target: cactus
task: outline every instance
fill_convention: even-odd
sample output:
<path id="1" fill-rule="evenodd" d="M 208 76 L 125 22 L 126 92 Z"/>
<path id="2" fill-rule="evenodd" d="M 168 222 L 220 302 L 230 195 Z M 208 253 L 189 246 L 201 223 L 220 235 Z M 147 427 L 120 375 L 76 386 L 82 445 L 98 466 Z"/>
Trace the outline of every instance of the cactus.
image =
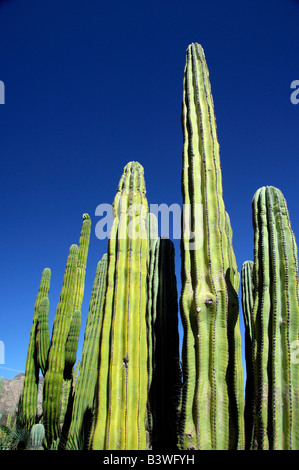
<path id="1" fill-rule="evenodd" d="M 65 271 L 61 293 L 54 320 L 51 343 L 48 358 L 48 367 L 44 380 L 43 401 L 44 421 L 46 432 L 47 445 L 50 446 L 53 440 L 57 440 L 59 436 L 60 399 L 62 388 L 65 363 L 65 346 L 67 339 L 72 318 L 74 295 L 74 287 L 78 258 L 78 246 L 73 244 L 70 248 Z"/>
<path id="2" fill-rule="evenodd" d="M 38 311 L 38 318 L 36 334 L 36 347 L 37 361 L 40 368 L 44 377 L 45 375 L 47 364 L 48 353 L 50 345 L 50 340 L 48 319 L 49 313 L 49 300 L 46 296 L 41 302 Z"/>
<path id="3" fill-rule="evenodd" d="M 64 276 L 62 289 L 54 320 L 50 349 L 49 350 L 47 364 L 47 370 L 45 375 L 43 397 L 43 405 L 46 433 L 47 446 L 49 447 L 58 445 L 58 441 L 61 433 L 66 412 L 72 406 L 68 402 L 71 393 L 72 385 L 72 373 L 76 358 L 76 352 L 77 348 L 81 322 L 81 307 L 84 293 L 85 275 L 90 235 L 91 220 L 88 214 L 83 214 L 83 222 L 78 246 L 73 244 L 70 248 Z"/>
<path id="4" fill-rule="evenodd" d="M 129 162 L 124 169 L 113 204 L 115 216 L 110 235 L 108 247 L 108 262 L 107 285 L 103 322 L 100 343 L 98 386 L 98 393 L 96 397 L 96 413 L 90 439 L 90 448 L 99 450 L 146 449 L 146 434 L 145 425 L 147 394 L 147 345 L 146 322 L 146 293 L 148 246 L 147 233 L 146 229 L 148 209 L 143 171 L 143 167 L 138 162 Z"/>
<path id="5" fill-rule="evenodd" d="M 213 104 L 209 80 L 209 76 L 203 49 L 198 43 L 188 46 L 184 80 L 184 90 L 182 114 L 182 122 L 184 142 L 183 153 L 182 188 L 185 223 L 188 207 L 191 226 L 183 225 L 181 245 L 182 261 L 182 290 L 180 300 L 180 308 L 184 330 L 182 365 L 183 369 L 183 387 L 180 424 L 180 448 L 185 449 L 242 449 L 244 445 L 244 417 L 243 377 L 241 355 L 241 339 L 239 327 L 237 294 L 238 290 L 239 276 L 232 270 L 235 260 L 231 243 L 232 236 L 224 206 L 222 191 L 222 180 Z M 194 239 L 190 244 L 190 232 L 194 232 Z"/>
<path id="6" fill-rule="evenodd" d="M 43 443 L 45 436 L 45 429 L 43 424 L 39 423 L 33 426 L 30 432 L 31 443 L 31 447 L 30 450 L 43 450 Z"/>
<path id="7" fill-rule="evenodd" d="M 150 258 L 148 296 L 149 372 L 149 380 L 150 444 L 154 450 L 161 449 L 175 449 L 177 442 L 177 428 L 178 410 L 181 384 L 180 379 L 178 322 L 178 314 L 177 291 L 174 260 L 174 246 L 172 241 L 164 238 L 157 238 L 152 244 Z"/>
<path id="8" fill-rule="evenodd" d="M 254 292 L 253 271 L 254 263 L 251 261 L 244 261 L 241 272 L 241 281 L 242 305 L 245 329 L 245 350 L 246 372 L 247 377 L 246 380 L 245 403 L 245 449 L 249 450 L 251 446 L 253 427 L 254 401 L 254 374 L 252 358 L 252 319 L 254 300 Z"/>
<path id="9" fill-rule="evenodd" d="M 255 193 L 252 204 L 254 235 L 254 306 L 252 316 L 252 342 L 255 398 L 254 403 L 254 424 L 252 448 L 262 449 L 279 450 L 299 449 L 299 369 L 293 349 L 298 347 L 299 312 L 298 252 L 294 234 L 292 230 L 287 205 L 284 197 L 280 190 L 271 186 L 261 188 Z"/>
<path id="10" fill-rule="evenodd" d="M 93 412 L 94 400 L 98 366 L 99 344 L 99 340 L 103 317 L 104 298 L 106 290 L 107 258 L 107 254 L 104 254 L 97 267 L 89 305 L 89 310 L 87 318 L 83 346 L 79 375 L 75 388 L 75 392 L 72 413 L 72 419 L 68 435 L 67 449 L 76 450 L 86 448 L 87 444 L 88 433 Z"/>
<path id="11" fill-rule="evenodd" d="M 76 358 L 79 338 L 81 326 L 81 310 L 76 310 L 73 315 L 70 325 L 70 327 L 65 347 L 65 362 L 64 375 L 65 379 L 72 379 L 73 368 L 76 362 Z"/>
<path id="12" fill-rule="evenodd" d="M 33 322 L 30 333 L 30 337 L 25 368 L 25 375 L 23 389 L 23 413 L 26 426 L 29 429 L 35 424 L 37 412 L 37 399 L 39 375 L 39 366 L 36 351 L 36 337 L 38 317 L 38 313 L 42 299 L 47 298 L 49 293 L 51 274 L 51 270 L 46 267 L 43 271 L 37 296 L 35 303 L 34 309 Z"/>
<path id="13" fill-rule="evenodd" d="M 91 225 L 91 221 L 90 217 L 87 213 L 83 213 L 83 220 L 81 232 L 78 247 L 79 248 L 78 255 L 78 261 L 76 275 L 75 286 L 74 311 L 81 311 L 81 309 L 84 293 L 86 268 L 88 253 L 90 237 Z"/>

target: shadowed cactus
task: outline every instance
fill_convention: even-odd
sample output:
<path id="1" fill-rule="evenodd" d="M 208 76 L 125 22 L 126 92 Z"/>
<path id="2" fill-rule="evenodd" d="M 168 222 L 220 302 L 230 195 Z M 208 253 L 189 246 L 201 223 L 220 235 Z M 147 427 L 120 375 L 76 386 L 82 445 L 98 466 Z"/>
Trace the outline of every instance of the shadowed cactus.
<path id="1" fill-rule="evenodd" d="M 178 310 L 177 287 L 175 272 L 175 259 L 174 246 L 171 240 L 163 238 L 157 238 L 151 242 L 150 257 L 148 291 L 148 303 L 149 367 L 149 445 L 155 450 L 166 448 L 171 449 L 176 449 L 177 441 L 177 425 L 181 383 L 178 323 Z"/>

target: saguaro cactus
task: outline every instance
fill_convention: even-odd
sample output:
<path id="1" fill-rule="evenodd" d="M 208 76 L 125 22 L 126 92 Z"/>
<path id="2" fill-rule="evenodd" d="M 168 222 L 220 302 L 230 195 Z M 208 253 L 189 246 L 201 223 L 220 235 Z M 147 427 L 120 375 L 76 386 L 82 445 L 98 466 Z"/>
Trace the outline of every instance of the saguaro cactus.
<path id="1" fill-rule="evenodd" d="M 148 210 L 143 170 L 142 166 L 136 162 L 129 162 L 124 169 L 113 204 L 115 216 L 110 235 L 108 250 L 108 264 L 107 287 L 103 323 L 100 341 L 98 391 L 96 403 L 96 415 L 91 435 L 90 444 L 92 449 L 145 449 L 146 445 L 145 423 L 147 396 L 147 345 L 146 322 L 146 299 L 148 244 L 146 227 Z"/>
<path id="2" fill-rule="evenodd" d="M 26 426 L 30 429 L 35 424 L 37 412 L 37 399 L 39 375 L 39 366 L 36 351 L 36 338 L 38 318 L 38 313 L 41 303 L 44 298 L 48 298 L 49 290 L 50 286 L 51 272 L 50 268 L 45 268 L 43 271 L 37 296 L 35 303 L 34 309 L 33 322 L 30 333 L 30 337 L 26 362 L 24 383 L 23 388 L 23 398 L 22 402 L 24 419 Z"/>
<path id="3" fill-rule="evenodd" d="M 68 439 L 66 448 L 72 450 L 77 450 L 86 448 L 90 425 L 94 410 L 95 389 L 98 369 L 99 345 L 99 341 L 103 318 L 104 298 L 106 290 L 107 260 L 107 254 L 104 254 L 102 258 L 98 263 L 90 301 L 85 331 L 80 368 L 78 379 L 76 383 L 74 401 L 72 411 L 72 419 L 68 435 Z"/>
<path id="4" fill-rule="evenodd" d="M 260 449 L 299 449 L 299 368 L 296 353 L 298 346 L 299 315 L 298 253 L 295 237 L 292 231 L 286 202 L 280 190 L 273 187 L 269 186 L 260 188 L 255 194 L 252 203 L 254 235 L 254 305 L 252 317 L 252 339 L 253 360 L 255 384 L 255 398 L 254 429 L 252 447 Z"/>
<path id="5" fill-rule="evenodd" d="M 239 327 L 237 294 L 239 282 L 231 242 L 231 233 L 224 205 L 222 191 L 222 179 L 215 119 L 207 65 L 202 47 L 198 44 L 192 44 L 188 47 L 184 79 L 184 88 L 182 112 L 182 122 L 184 142 L 183 151 L 182 189 L 185 216 L 189 208 L 189 230 L 183 225 L 181 245 L 182 261 L 182 291 L 180 299 L 182 321 L 184 329 L 183 352 L 183 386 L 180 429 L 180 446 L 184 449 L 225 449 L 244 448 L 244 428 L 243 415 L 244 409 L 242 364 L 241 357 L 241 339 Z M 190 231 L 195 236 L 190 241 Z"/>

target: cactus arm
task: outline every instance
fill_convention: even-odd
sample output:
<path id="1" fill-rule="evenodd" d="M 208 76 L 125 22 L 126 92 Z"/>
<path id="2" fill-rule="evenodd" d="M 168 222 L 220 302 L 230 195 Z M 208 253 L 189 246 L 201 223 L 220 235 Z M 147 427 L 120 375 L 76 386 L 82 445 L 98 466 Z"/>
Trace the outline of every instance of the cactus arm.
<path id="1" fill-rule="evenodd" d="M 84 294 L 86 267 L 89 247 L 91 227 L 91 221 L 90 217 L 87 213 L 83 213 L 83 220 L 81 232 L 79 240 L 78 249 L 78 261 L 76 273 L 76 277 L 75 286 L 76 286 L 74 302 L 74 311 L 81 311 L 82 303 Z"/>
<path id="2" fill-rule="evenodd" d="M 72 419 L 68 436 L 67 449 L 80 449 L 85 447 L 88 434 L 89 421 L 93 413 L 93 407 L 98 366 L 99 344 L 99 340 L 103 318 L 104 298 L 106 290 L 107 258 L 107 254 L 104 254 L 97 266 L 91 297 L 85 330 L 82 354 L 79 375 L 76 383 L 74 401 L 72 413 Z"/>
<path id="3" fill-rule="evenodd" d="M 35 301 L 33 321 L 30 333 L 30 337 L 26 360 L 24 384 L 23 387 L 23 400 L 22 404 L 23 408 L 23 413 L 26 426 L 30 429 L 35 423 L 37 412 L 37 400 L 38 386 L 39 366 L 37 361 L 36 340 L 38 317 L 38 311 L 43 298 L 48 297 L 50 285 L 51 271 L 48 267 L 43 270 L 38 293 Z"/>
<path id="4" fill-rule="evenodd" d="M 81 325 L 81 310 L 76 310 L 73 315 L 71 321 L 68 335 L 65 346 L 65 363 L 64 376 L 67 380 L 72 378 L 73 368 L 76 361 L 76 358 L 79 338 Z"/>
<path id="5" fill-rule="evenodd" d="M 43 298 L 39 307 L 38 314 L 38 318 L 36 338 L 37 359 L 38 363 L 44 377 L 46 372 L 48 352 L 50 345 L 50 340 L 48 319 L 49 313 L 49 300 L 46 296 L 45 298 Z"/>
<path id="6" fill-rule="evenodd" d="M 51 344 L 48 357 L 48 368 L 44 379 L 43 406 L 46 432 L 47 444 L 49 447 L 54 439 L 55 441 L 59 436 L 60 399 L 62 388 L 65 363 L 65 345 L 67 338 L 72 317 L 74 294 L 74 284 L 76 273 L 78 257 L 78 246 L 73 244 L 70 248 L 65 271 L 62 288 L 54 320 Z"/>

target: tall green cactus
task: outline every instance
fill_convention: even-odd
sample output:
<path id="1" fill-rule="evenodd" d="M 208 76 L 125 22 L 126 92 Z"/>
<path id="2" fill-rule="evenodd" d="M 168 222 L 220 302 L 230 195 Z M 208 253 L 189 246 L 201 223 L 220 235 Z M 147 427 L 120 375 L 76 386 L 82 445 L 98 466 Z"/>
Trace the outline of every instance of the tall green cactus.
<path id="1" fill-rule="evenodd" d="M 81 326 L 81 310 L 75 310 L 71 321 L 68 335 L 65 346 L 65 361 L 64 376 L 67 380 L 72 378 L 73 368 L 76 362 L 78 344 Z"/>
<path id="2" fill-rule="evenodd" d="M 180 308 L 184 330 L 183 351 L 183 387 L 180 428 L 180 446 L 184 449 L 235 449 L 244 447 L 244 413 L 243 379 L 237 295 L 239 278 L 232 270 L 232 265 L 235 261 L 231 244 L 231 232 L 228 228 L 222 193 L 222 179 L 215 119 L 208 72 L 203 49 L 198 43 L 188 46 L 184 80 L 184 89 L 182 113 L 182 122 L 184 142 L 183 153 L 182 190 L 185 216 L 189 210 L 191 226 L 183 226 L 181 245 L 182 261 L 182 291 L 180 299 Z M 190 241 L 190 232 L 194 232 L 194 238 Z"/>
<path id="3" fill-rule="evenodd" d="M 70 248 L 64 276 L 62 289 L 54 320 L 51 342 L 47 362 L 47 370 L 45 376 L 43 398 L 43 406 L 47 445 L 50 447 L 55 441 L 56 445 L 60 436 L 71 390 L 72 384 L 72 372 L 75 361 L 81 322 L 81 313 L 80 311 L 83 299 L 85 282 L 85 275 L 89 244 L 90 236 L 91 221 L 88 214 L 83 214 L 83 221 L 78 246 L 74 244 Z"/>
<path id="4" fill-rule="evenodd" d="M 28 429 L 29 429 L 35 424 L 37 415 L 37 399 L 39 375 L 39 366 L 36 351 L 36 338 L 38 318 L 38 313 L 40 305 L 44 298 L 48 298 L 50 285 L 51 271 L 48 267 L 43 270 L 38 293 L 36 299 L 34 308 L 33 323 L 31 329 L 25 369 L 25 375 L 23 389 L 23 398 L 22 402 L 24 421 Z"/>
<path id="5" fill-rule="evenodd" d="M 47 445 L 50 446 L 53 440 L 58 440 L 60 433 L 59 423 L 61 402 L 60 401 L 62 389 L 65 364 L 65 346 L 68 335 L 73 312 L 74 290 L 78 257 L 78 246 L 73 244 L 70 248 L 65 271 L 61 293 L 54 320 L 51 343 L 48 358 L 48 367 L 44 380 L 43 403 L 44 421 L 46 432 Z"/>
<path id="6" fill-rule="evenodd" d="M 94 283 L 93 285 L 86 324 L 80 368 L 78 379 L 76 383 L 74 401 L 72 411 L 72 419 L 68 435 L 66 448 L 72 450 L 77 450 L 86 448 L 90 425 L 93 414 L 95 391 L 98 367 L 99 345 L 99 341 L 103 318 L 104 298 L 106 290 L 107 260 L 107 254 L 104 254 L 97 266 Z"/>
<path id="7" fill-rule="evenodd" d="M 108 250 L 108 263 L 107 286 L 103 323 L 100 341 L 98 392 L 96 403 L 96 414 L 90 440 L 90 448 L 95 449 L 146 449 L 146 434 L 145 425 L 147 394 L 147 344 L 146 321 L 146 298 L 147 276 L 148 244 L 146 227 L 148 210 L 143 168 L 138 162 L 129 162 L 124 169 L 113 204 L 115 216 L 110 235 Z"/>
<path id="8" fill-rule="evenodd" d="M 260 188 L 255 194 L 252 203 L 254 235 L 254 306 L 252 316 L 252 340 L 253 360 L 255 384 L 255 399 L 254 428 L 252 448 L 265 449 L 299 450 L 299 368 L 297 358 L 295 354 L 298 349 L 299 312 L 298 252 L 294 234 L 292 230 L 287 205 L 284 197 L 280 190 L 270 186 Z"/>
<path id="9" fill-rule="evenodd" d="M 89 247 L 91 226 L 91 221 L 90 217 L 87 213 L 83 213 L 83 220 L 81 232 L 79 240 L 78 249 L 79 247 L 78 256 L 78 261 L 76 275 L 75 285 L 75 289 L 74 306 L 73 307 L 74 311 L 81 311 L 81 308 L 84 294 L 86 267 Z"/>
<path id="10" fill-rule="evenodd" d="M 174 252 L 174 244 L 170 239 L 158 238 L 152 244 L 150 258 L 148 294 L 148 310 L 149 358 L 149 399 L 150 425 L 150 444 L 154 450 L 176 448 L 177 442 L 177 425 L 181 383 L 178 324 L 177 286 L 175 273 Z"/>
<path id="11" fill-rule="evenodd" d="M 49 324 L 48 322 L 49 318 L 49 300 L 46 296 L 41 302 L 38 311 L 38 318 L 36 336 L 36 347 L 37 361 L 40 368 L 42 372 L 43 376 L 45 376 L 47 364 L 48 353 L 50 345 Z"/>

